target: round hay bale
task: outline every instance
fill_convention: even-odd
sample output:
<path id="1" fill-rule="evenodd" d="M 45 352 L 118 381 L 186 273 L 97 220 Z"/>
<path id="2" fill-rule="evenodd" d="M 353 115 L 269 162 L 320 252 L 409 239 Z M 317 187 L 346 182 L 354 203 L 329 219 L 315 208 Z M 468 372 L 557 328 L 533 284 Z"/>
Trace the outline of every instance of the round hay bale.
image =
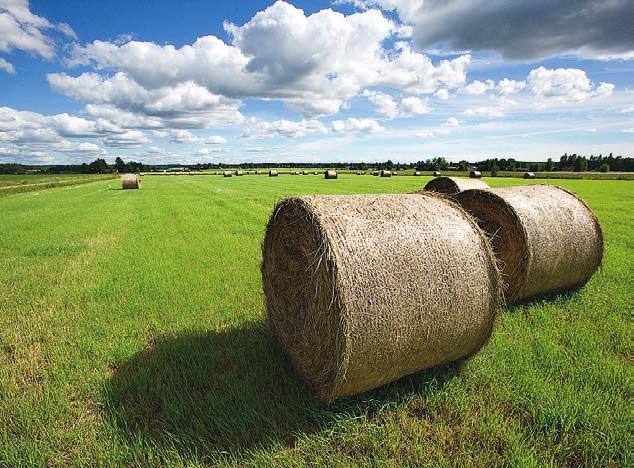
<path id="1" fill-rule="evenodd" d="M 523 174 L 523 178 L 526 179 L 534 179 L 535 177 L 535 173 L 533 172 L 526 172 Z"/>
<path id="2" fill-rule="evenodd" d="M 471 178 L 481 178 L 482 176 L 481 172 L 479 171 L 477 171 L 473 170 L 475 171 L 470 171 L 469 176 Z"/>
<path id="3" fill-rule="evenodd" d="M 385 170 L 381 170 L 380 173 L 380 177 L 391 177 L 393 172 Z"/>
<path id="4" fill-rule="evenodd" d="M 471 180 L 464 178 L 458 178 L 448 177 L 438 177 L 429 181 L 423 189 L 427 191 L 432 191 L 448 195 L 453 195 L 465 190 L 476 189 L 480 189 L 485 190 L 489 188 L 488 184 L 482 181 L 476 180 Z"/>
<path id="5" fill-rule="evenodd" d="M 269 323 L 275 337 L 298 373 L 320 402 L 329 403 L 340 397 L 371 389 L 417 371 L 472 355 L 486 342 L 491 333 L 496 313 L 502 301 L 502 283 L 488 240 L 472 219 L 454 203 L 436 194 L 421 195 L 367 195 L 309 196 L 283 200 L 276 207 L 268 223 L 263 248 L 262 276 Z M 386 252 L 425 252 L 425 259 L 417 255 L 386 255 Z"/>
<path id="6" fill-rule="evenodd" d="M 469 190 L 456 195 L 456 201 L 475 218 L 482 229 L 490 236 L 493 248 L 500 263 L 507 288 L 505 293 L 506 301 L 510 303 L 527 298 L 581 286 L 589 280 L 601 263 L 603 255 L 603 235 L 598 219 L 583 201 L 564 189 L 550 185 L 529 185 L 486 190 Z"/>
<path id="7" fill-rule="evenodd" d="M 242 176 L 244 175 L 244 171 L 240 170 L 236 170 L 235 173 L 236 176 Z"/>
<path id="8" fill-rule="evenodd" d="M 414 174 L 414 176 L 422 176 L 422 172 L 418 171 L 415 171 Z"/>
<path id="9" fill-rule="evenodd" d="M 318 175 L 319 174 L 318 171 L 314 171 L 313 174 L 314 175 Z"/>
<path id="10" fill-rule="evenodd" d="M 326 179 L 337 179 L 338 177 L 338 175 L 336 171 L 332 170 L 328 170 L 324 172 L 325 178 Z"/>
<path id="11" fill-rule="evenodd" d="M 229 171 L 224 171 L 223 174 L 224 177 L 232 177 L 232 173 Z"/>
<path id="12" fill-rule="evenodd" d="M 278 175 L 278 171 L 274 170 L 269 170 L 268 174 L 270 178 L 271 177 L 277 177 Z"/>
<path id="13" fill-rule="evenodd" d="M 365 174 L 365 172 L 361 171 L 357 171 L 356 174 L 357 175 L 361 176 Z"/>
<path id="14" fill-rule="evenodd" d="M 433 176 L 438 177 L 442 176 L 441 175 L 441 172 L 439 171 L 434 171 L 433 174 Z"/>
<path id="15" fill-rule="evenodd" d="M 141 182 L 140 177 L 136 174 L 129 173 L 127 174 L 123 174 L 121 177 L 122 189 L 141 189 Z"/>
<path id="16" fill-rule="evenodd" d="M 376 171 L 372 171 L 371 174 L 373 176 L 377 176 L 381 173 L 380 172 L 375 170 Z"/>
<path id="17" fill-rule="evenodd" d="M 307 175 L 310 173 L 308 171 L 304 170 L 303 172 L 302 170 L 302 175 Z"/>
<path id="18" fill-rule="evenodd" d="M 397 176 L 399 173 L 397 171 L 393 171 L 392 174 L 392 175 Z"/>

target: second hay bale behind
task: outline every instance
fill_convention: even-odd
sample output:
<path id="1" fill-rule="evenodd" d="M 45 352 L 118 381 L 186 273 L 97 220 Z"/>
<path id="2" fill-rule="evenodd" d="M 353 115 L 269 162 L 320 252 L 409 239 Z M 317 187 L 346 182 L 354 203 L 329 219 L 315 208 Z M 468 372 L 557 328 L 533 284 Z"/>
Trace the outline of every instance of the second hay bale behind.
<path id="1" fill-rule="evenodd" d="M 452 177 L 440 176 L 442 177 L 437 177 L 429 181 L 423 189 L 427 191 L 432 191 L 448 195 L 453 195 L 466 190 L 475 189 L 488 189 L 489 185 L 485 182 L 480 180 L 456 177 Z"/>
<path id="2" fill-rule="evenodd" d="M 470 190 L 456 194 L 455 199 L 464 209 L 475 217 L 479 225 L 491 238 L 492 244 L 502 268 L 504 278 L 508 285 L 505 295 L 508 303 L 539 295 L 551 293 L 583 285 L 590 279 L 601 263 L 603 255 L 603 235 L 598 219 L 584 202 L 567 190 L 551 185 L 530 185 L 484 190 Z"/>

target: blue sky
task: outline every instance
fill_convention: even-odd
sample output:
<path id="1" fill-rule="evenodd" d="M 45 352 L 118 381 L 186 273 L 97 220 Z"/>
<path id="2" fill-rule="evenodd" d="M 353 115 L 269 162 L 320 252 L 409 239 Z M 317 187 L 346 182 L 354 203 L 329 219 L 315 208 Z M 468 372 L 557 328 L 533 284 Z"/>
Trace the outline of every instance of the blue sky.
<path id="1" fill-rule="evenodd" d="M 36 164 L 83 162 L 102 157 L 111 162 L 117 156 L 151 163 L 273 161 L 415 161 L 443 155 L 452 161 L 502 157 L 530 160 L 557 158 L 563 153 L 632 155 L 634 147 L 634 7 L 631 1 L 543 0 L 524 2 L 461 0 L 358 0 L 269 2 L 251 1 L 124 2 L 0 0 L 0 161 Z"/>

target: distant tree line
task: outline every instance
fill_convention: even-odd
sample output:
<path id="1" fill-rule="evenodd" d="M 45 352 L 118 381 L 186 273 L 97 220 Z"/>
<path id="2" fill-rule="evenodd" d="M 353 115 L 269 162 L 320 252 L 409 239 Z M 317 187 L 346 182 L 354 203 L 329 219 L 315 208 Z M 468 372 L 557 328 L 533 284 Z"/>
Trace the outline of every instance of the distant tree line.
<path id="1" fill-rule="evenodd" d="M 598 155 L 587 156 L 574 154 L 563 154 L 557 162 L 550 158 L 544 162 L 532 162 L 518 161 L 512 158 L 494 158 L 472 163 L 464 160 L 451 164 L 442 156 L 410 163 L 396 163 L 391 160 L 375 163 L 350 163 L 316 162 L 294 163 L 283 162 L 271 163 L 256 163 L 250 162 L 237 164 L 220 162 L 216 163 L 199 163 L 191 165 L 179 164 L 148 164 L 132 161 L 126 162 L 118 156 L 112 166 L 103 159 L 99 158 L 92 162 L 72 165 L 48 165 L 42 166 L 11 163 L 0 164 L 0 174 L 23 174 L 35 172 L 53 174 L 71 173 L 98 174 L 169 170 L 175 168 L 186 168 L 193 171 L 198 171 L 231 168 L 253 169 L 274 167 L 338 169 L 360 170 L 377 169 L 430 171 L 435 170 L 444 171 L 450 169 L 465 171 L 473 168 L 482 171 L 490 171 L 493 175 L 501 171 L 529 171 L 536 172 L 567 171 L 634 172 L 634 157 L 615 156 L 611 152 L 608 156 Z"/>

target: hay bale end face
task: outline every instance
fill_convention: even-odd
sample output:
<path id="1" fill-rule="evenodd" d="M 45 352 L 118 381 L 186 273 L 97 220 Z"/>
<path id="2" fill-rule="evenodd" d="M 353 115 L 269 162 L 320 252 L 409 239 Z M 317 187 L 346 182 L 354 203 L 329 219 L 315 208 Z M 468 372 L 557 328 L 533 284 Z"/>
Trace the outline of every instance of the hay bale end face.
<path id="1" fill-rule="evenodd" d="M 372 171 L 371 174 L 373 176 L 378 176 L 380 174 L 379 171 Z"/>
<path id="2" fill-rule="evenodd" d="M 391 177 L 393 172 L 385 170 L 381 170 L 380 175 L 380 177 Z"/>
<path id="3" fill-rule="evenodd" d="M 526 179 L 534 179 L 535 177 L 535 173 L 533 172 L 526 172 L 523 174 L 523 178 Z"/>
<path id="4" fill-rule="evenodd" d="M 422 172 L 418 171 L 415 171 L 414 174 L 414 176 L 422 176 Z"/>
<path id="5" fill-rule="evenodd" d="M 482 176 L 481 172 L 479 171 L 470 171 L 469 176 L 471 178 L 481 178 Z"/>
<path id="6" fill-rule="evenodd" d="M 325 178 L 326 179 L 337 179 L 338 177 L 338 175 L 336 171 L 332 170 L 328 170 L 324 172 Z"/>
<path id="7" fill-rule="evenodd" d="M 431 191 L 448 195 L 453 195 L 466 190 L 475 189 L 480 189 L 485 190 L 489 188 L 488 184 L 479 180 L 472 180 L 464 178 L 444 177 L 438 177 L 429 181 L 423 189 L 427 191 Z"/>
<path id="8" fill-rule="evenodd" d="M 268 223 L 263 248 L 262 276 L 269 324 L 278 342 L 288 355 L 295 369 L 320 401 L 329 403 L 340 397 L 365 391 L 426 368 L 453 361 L 475 353 L 489 338 L 501 299 L 501 280 L 487 238 L 467 214 L 451 201 L 431 193 L 423 195 L 373 195 L 311 196 L 287 199 L 278 204 Z M 425 251 L 426 261 L 415 255 L 407 256 L 400 253 Z"/>
<path id="9" fill-rule="evenodd" d="M 440 177 L 442 175 L 440 171 L 434 171 L 433 174 L 434 177 Z"/>
<path id="10" fill-rule="evenodd" d="M 240 170 L 236 170 L 235 173 L 236 176 L 242 176 L 244 175 L 244 171 Z"/>
<path id="11" fill-rule="evenodd" d="M 232 177 L 232 173 L 229 171 L 224 171 L 223 174 L 224 177 Z"/>
<path id="12" fill-rule="evenodd" d="M 505 295 L 508 303 L 532 297 L 582 286 L 591 278 L 601 263 L 603 255 L 603 235 L 598 219 L 584 202 L 568 191 L 552 185 L 529 185 L 487 190 L 470 190 L 457 194 L 455 199 L 467 211 L 474 216 L 482 229 L 488 234 L 501 266 L 504 280 L 507 284 Z"/>
<path id="13" fill-rule="evenodd" d="M 139 175 L 135 174 L 123 174 L 121 177 L 122 189 L 141 189 L 141 181 Z"/>
<path id="14" fill-rule="evenodd" d="M 269 177 L 277 177 L 278 175 L 278 171 L 273 170 L 269 170 L 269 174 L 268 172 Z"/>

